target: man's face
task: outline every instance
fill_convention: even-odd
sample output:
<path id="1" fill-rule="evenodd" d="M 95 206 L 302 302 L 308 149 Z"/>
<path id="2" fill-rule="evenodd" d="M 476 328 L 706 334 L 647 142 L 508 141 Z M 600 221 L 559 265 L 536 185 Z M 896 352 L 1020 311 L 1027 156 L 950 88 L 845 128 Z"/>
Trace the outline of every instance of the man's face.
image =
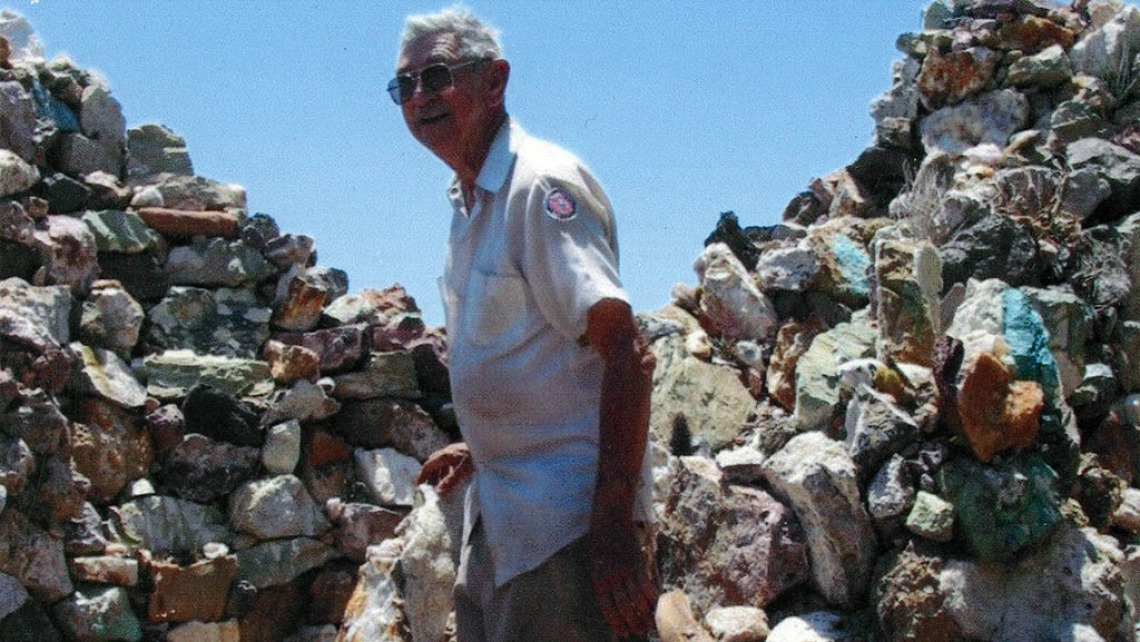
<path id="1" fill-rule="evenodd" d="M 437 92 L 424 92 L 422 86 L 418 87 L 410 99 L 402 104 L 402 113 L 407 126 L 415 138 L 443 160 L 454 168 L 472 155 L 472 146 L 482 144 L 482 132 L 490 117 L 491 105 L 480 81 L 481 65 L 473 65 L 453 71 L 453 84 Z M 439 63 L 454 65 L 460 62 L 456 39 L 453 34 L 432 34 L 411 42 L 402 49 L 397 64 L 397 74 L 415 73 L 432 64 Z"/>

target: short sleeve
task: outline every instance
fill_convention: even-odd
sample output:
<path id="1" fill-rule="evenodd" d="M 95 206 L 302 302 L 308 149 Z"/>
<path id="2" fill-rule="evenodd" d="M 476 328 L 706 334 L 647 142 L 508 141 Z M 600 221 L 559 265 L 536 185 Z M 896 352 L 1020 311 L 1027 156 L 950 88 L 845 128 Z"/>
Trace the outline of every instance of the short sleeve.
<path id="1" fill-rule="evenodd" d="M 629 300 L 620 283 L 616 234 L 609 201 L 595 180 L 583 169 L 571 180 L 544 177 L 533 182 L 528 197 L 524 233 L 523 271 L 537 305 L 551 326 L 568 339 L 576 340 L 585 334 L 588 309 L 604 298 Z"/>

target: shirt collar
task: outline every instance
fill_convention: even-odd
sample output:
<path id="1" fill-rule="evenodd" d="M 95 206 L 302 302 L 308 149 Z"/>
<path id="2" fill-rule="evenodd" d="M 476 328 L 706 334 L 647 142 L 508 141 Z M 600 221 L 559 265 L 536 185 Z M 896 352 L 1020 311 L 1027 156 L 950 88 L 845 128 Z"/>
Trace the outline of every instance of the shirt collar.
<path id="1" fill-rule="evenodd" d="M 476 179 L 476 185 L 482 189 L 494 193 L 500 190 L 509 175 L 517 153 L 517 142 L 524 134 L 523 130 L 508 117 L 498 131 L 490 147 L 479 174 Z"/>

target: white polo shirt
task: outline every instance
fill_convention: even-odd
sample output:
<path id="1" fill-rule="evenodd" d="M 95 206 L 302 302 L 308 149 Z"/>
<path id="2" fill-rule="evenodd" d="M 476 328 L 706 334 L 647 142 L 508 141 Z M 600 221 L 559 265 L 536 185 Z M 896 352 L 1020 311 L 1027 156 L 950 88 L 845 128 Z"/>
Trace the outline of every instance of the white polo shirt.
<path id="1" fill-rule="evenodd" d="M 476 205 L 467 212 L 457 179 L 448 191 L 454 211 L 444 275 L 440 280 L 450 348 L 449 362 L 455 413 L 476 465 L 475 479 L 467 495 L 465 541 L 479 515 L 493 556 L 496 585 L 540 565 L 548 557 L 587 532 L 597 475 L 599 406 L 604 361 L 584 342 L 589 307 L 606 297 L 627 300 L 618 277 L 618 249 L 610 203 L 588 169 L 573 155 L 551 144 L 529 136 L 510 119 L 496 135 L 476 182 Z M 648 516 L 648 503 L 643 500 L 638 515 Z"/>

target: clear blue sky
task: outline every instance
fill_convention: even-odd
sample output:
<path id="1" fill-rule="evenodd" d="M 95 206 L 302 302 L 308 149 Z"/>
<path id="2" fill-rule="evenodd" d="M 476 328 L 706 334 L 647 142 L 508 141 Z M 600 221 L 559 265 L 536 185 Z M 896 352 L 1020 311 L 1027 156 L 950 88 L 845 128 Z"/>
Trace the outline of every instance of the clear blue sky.
<path id="1" fill-rule="evenodd" d="M 744 226 L 777 223 L 786 203 L 812 180 L 849 164 L 872 140 L 871 100 L 889 88 L 897 35 L 920 30 L 924 0 L 758 0 L 657 2 L 645 0 L 471 1 L 466 4 L 499 30 L 512 68 L 507 108 L 532 134 L 557 142 L 580 155 L 600 178 L 615 206 L 621 243 L 623 278 L 636 311 L 650 311 L 667 303 L 674 283 L 696 284 L 691 266 L 722 210 L 735 210 Z M 32 23 L 49 59 L 65 52 L 78 66 L 100 71 L 123 106 L 128 126 L 160 122 L 185 137 L 197 175 L 245 186 L 251 211 L 271 214 L 285 232 L 314 236 L 321 265 L 346 270 L 352 291 L 401 283 L 416 299 L 430 324 L 443 321 L 436 287 L 450 216 L 444 193 L 451 172 L 410 137 L 386 92 L 405 15 L 436 10 L 452 2 L 169 0 L 0 0 Z"/>

